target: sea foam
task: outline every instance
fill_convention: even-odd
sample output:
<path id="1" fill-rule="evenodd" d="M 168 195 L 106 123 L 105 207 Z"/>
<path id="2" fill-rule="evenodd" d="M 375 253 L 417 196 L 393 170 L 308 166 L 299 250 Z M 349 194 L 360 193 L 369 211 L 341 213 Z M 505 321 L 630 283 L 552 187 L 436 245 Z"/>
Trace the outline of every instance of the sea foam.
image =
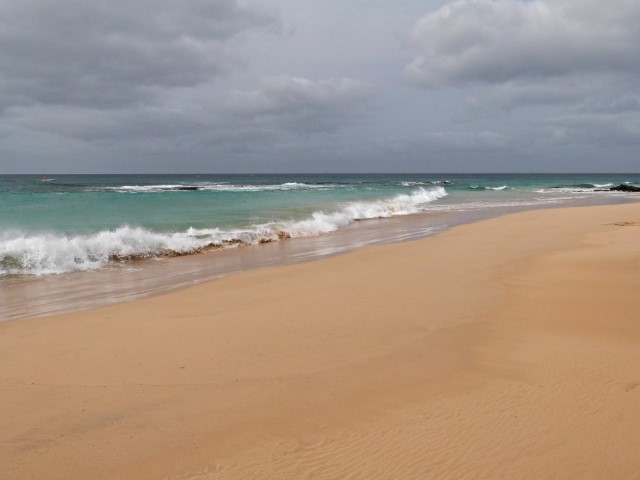
<path id="1" fill-rule="evenodd" d="M 301 220 L 286 220 L 254 225 L 244 229 L 190 228 L 181 232 L 156 232 L 140 227 L 125 226 L 88 235 L 28 234 L 17 232 L 6 232 L 0 235 L 0 275 L 19 274 L 41 275 L 62 273 L 71 271 L 97 269 L 115 261 L 182 255 L 200 252 L 208 249 L 230 247 L 242 244 L 255 244 L 276 241 L 280 239 L 313 236 L 334 231 L 355 221 L 413 214 L 422 211 L 426 205 L 447 195 L 443 187 L 419 188 L 410 194 L 399 195 L 393 198 L 370 201 L 361 201 L 348 203 L 332 212 L 316 211 L 308 218 Z"/>
<path id="2" fill-rule="evenodd" d="M 100 187 L 98 191 L 112 191 L 122 193 L 160 193 L 173 192 L 196 191 L 244 192 L 283 191 L 293 190 L 322 189 L 337 186 L 333 184 L 313 184 L 294 182 L 288 182 L 280 184 L 248 185 L 239 185 L 221 182 L 217 183 L 177 184 L 130 185 L 126 185 L 114 187 Z"/>

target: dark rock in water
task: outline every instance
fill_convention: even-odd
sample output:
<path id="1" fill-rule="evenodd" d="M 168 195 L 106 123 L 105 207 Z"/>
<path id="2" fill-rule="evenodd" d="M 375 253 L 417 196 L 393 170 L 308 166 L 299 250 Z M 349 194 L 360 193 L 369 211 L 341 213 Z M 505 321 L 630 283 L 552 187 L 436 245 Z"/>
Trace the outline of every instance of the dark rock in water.
<path id="1" fill-rule="evenodd" d="M 615 186 L 610 188 L 610 191 L 633 192 L 640 192 L 640 187 L 635 186 L 626 184 L 621 184 L 617 186 Z"/>
<path id="2" fill-rule="evenodd" d="M 196 191 L 200 189 L 199 187 L 195 186 L 180 186 L 174 188 L 175 190 L 186 191 Z"/>

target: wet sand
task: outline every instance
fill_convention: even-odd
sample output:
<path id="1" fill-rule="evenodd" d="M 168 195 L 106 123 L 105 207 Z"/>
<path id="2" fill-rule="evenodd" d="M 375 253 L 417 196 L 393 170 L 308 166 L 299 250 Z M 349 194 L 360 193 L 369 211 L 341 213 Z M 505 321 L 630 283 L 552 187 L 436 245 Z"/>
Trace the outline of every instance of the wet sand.
<path id="1" fill-rule="evenodd" d="M 359 221 L 333 232 L 313 237 L 298 238 L 257 245 L 236 245 L 232 248 L 214 249 L 208 252 L 171 258 L 157 258 L 135 261 L 115 262 L 101 269 L 40 276 L 17 276 L 0 278 L 0 322 L 62 313 L 103 306 L 165 293 L 173 290 L 223 277 L 230 274 L 260 268 L 279 266 L 308 261 L 342 253 L 366 246 L 407 241 L 428 237 L 455 226 L 533 208 L 533 205 L 485 208 L 466 211 L 431 212 L 397 217 Z M 565 201 L 561 205 L 580 206 L 619 203 L 633 201 L 625 196 L 594 196 Z M 544 208 L 557 208 L 560 204 L 549 204 Z"/>
<path id="2" fill-rule="evenodd" d="M 6 478 L 91 479 L 423 478 L 636 478 L 640 469 L 640 347 L 640 204 L 530 211 L 457 227 L 435 237 L 406 243 L 368 247 L 319 261 L 245 272 L 155 297 L 80 312 L 0 324 L 0 432 L 0 470 Z"/>

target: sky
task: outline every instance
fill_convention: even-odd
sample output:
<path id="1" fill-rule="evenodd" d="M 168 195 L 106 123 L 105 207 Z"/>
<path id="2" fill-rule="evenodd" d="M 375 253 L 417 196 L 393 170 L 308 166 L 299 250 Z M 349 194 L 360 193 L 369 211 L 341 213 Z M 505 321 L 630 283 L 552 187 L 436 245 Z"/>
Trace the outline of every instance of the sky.
<path id="1" fill-rule="evenodd" d="M 429 172 L 640 172 L 640 4 L 639 0 L 395 0 L 107 0 L 0 0 L 0 174 L 39 173 L 122 173 Z"/>

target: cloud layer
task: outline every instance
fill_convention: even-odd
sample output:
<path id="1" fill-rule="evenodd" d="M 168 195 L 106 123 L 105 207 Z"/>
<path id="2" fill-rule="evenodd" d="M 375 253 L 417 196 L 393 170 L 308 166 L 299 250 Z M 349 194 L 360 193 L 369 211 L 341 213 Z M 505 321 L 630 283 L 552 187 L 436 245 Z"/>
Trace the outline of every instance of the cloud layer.
<path id="1" fill-rule="evenodd" d="M 436 90 L 444 87 L 466 92 L 467 112 L 457 117 L 467 123 L 490 121 L 506 113 L 512 116 L 512 122 L 530 126 L 515 143 L 537 145 L 542 137 L 552 146 L 594 147 L 617 149 L 621 146 L 640 143 L 637 107 L 640 101 L 640 60 L 636 46 L 640 44 L 640 3 L 630 0 L 613 0 L 606 2 L 591 0 L 462 0 L 447 4 L 419 19 L 412 28 L 410 36 L 416 56 L 405 68 L 405 73 L 415 85 L 431 90 Z M 514 114 L 521 109 L 537 112 L 524 117 Z M 580 160 L 575 158 L 573 169 L 581 170 Z M 609 166 L 602 164 L 601 170 L 605 172 Z"/>
<path id="2" fill-rule="evenodd" d="M 250 7 L 235 0 L 142 0 L 138 2 L 62 0 L 53 4 L 45 0 L 0 1 L 0 138 L 15 139 L 30 137 L 34 145 L 37 139 L 67 139 L 70 150 L 84 144 L 92 151 L 128 153 L 129 160 L 114 160 L 110 167 L 121 168 L 123 163 L 150 162 L 147 154 L 155 156 L 160 152 L 194 160 L 193 166 L 180 167 L 200 170 L 202 157 L 224 157 L 223 163 L 234 165 L 234 159 L 225 157 L 253 151 L 267 152 L 279 144 L 299 144 L 298 135 L 330 134 L 358 119 L 358 112 L 366 111 L 372 90 L 359 80 L 343 77 L 316 79 L 282 73 L 254 78 L 246 75 L 251 50 L 246 47 L 252 36 L 279 36 L 281 20 L 267 7 Z M 148 163 L 148 171 L 158 168 L 158 163 Z M 244 86 L 235 86 L 235 79 Z"/>
<path id="3" fill-rule="evenodd" d="M 25 0 L 17 2 L 0 1 L 0 82 L 5 102 L 34 103 L 109 108 L 147 100 L 163 88 L 191 86 L 210 80 L 233 68 L 238 62 L 238 53 L 231 44 L 233 37 L 248 29 L 271 24 L 275 20 L 265 14 L 241 6 L 234 0 L 203 1 L 141 0 L 137 2 L 65 0 L 54 2 L 43 0 Z"/>
<path id="4" fill-rule="evenodd" d="M 640 43 L 640 30 L 637 25 L 640 14 L 640 3 L 632 0 L 618 0 L 606 2 L 589 0 L 548 1 L 538 0 L 524 2 L 513 0 L 462 0 L 447 5 L 419 20 L 413 29 L 411 38 L 419 53 L 405 71 L 417 82 L 428 87 L 456 84 L 461 85 L 475 82 L 498 83 L 521 80 L 532 80 L 584 73 L 598 73 L 616 71 L 639 73 L 640 69 L 636 46 Z"/>
<path id="5" fill-rule="evenodd" d="M 360 81 L 350 78 L 318 80 L 288 76 L 279 76 L 262 80 L 259 88 L 246 91 L 237 90 L 233 92 L 227 105 L 232 112 L 255 120 L 282 121 L 295 128 L 307 131 L 333 131 L 356 112 L 369 98 L 371 94 L 370 89 Z"/>
<path id="6" fill-rule="evenodd" d="M 98 0 L 0 0 L 0 173 L 215 171 L 220 172 L 322 171 L 530 171 L 638 170 L 637 147 L 640 142 L 640 2 L 634 0 L 411 0 L 333 3 L 322 0 L 141 0 L 134 2 Z"/>

